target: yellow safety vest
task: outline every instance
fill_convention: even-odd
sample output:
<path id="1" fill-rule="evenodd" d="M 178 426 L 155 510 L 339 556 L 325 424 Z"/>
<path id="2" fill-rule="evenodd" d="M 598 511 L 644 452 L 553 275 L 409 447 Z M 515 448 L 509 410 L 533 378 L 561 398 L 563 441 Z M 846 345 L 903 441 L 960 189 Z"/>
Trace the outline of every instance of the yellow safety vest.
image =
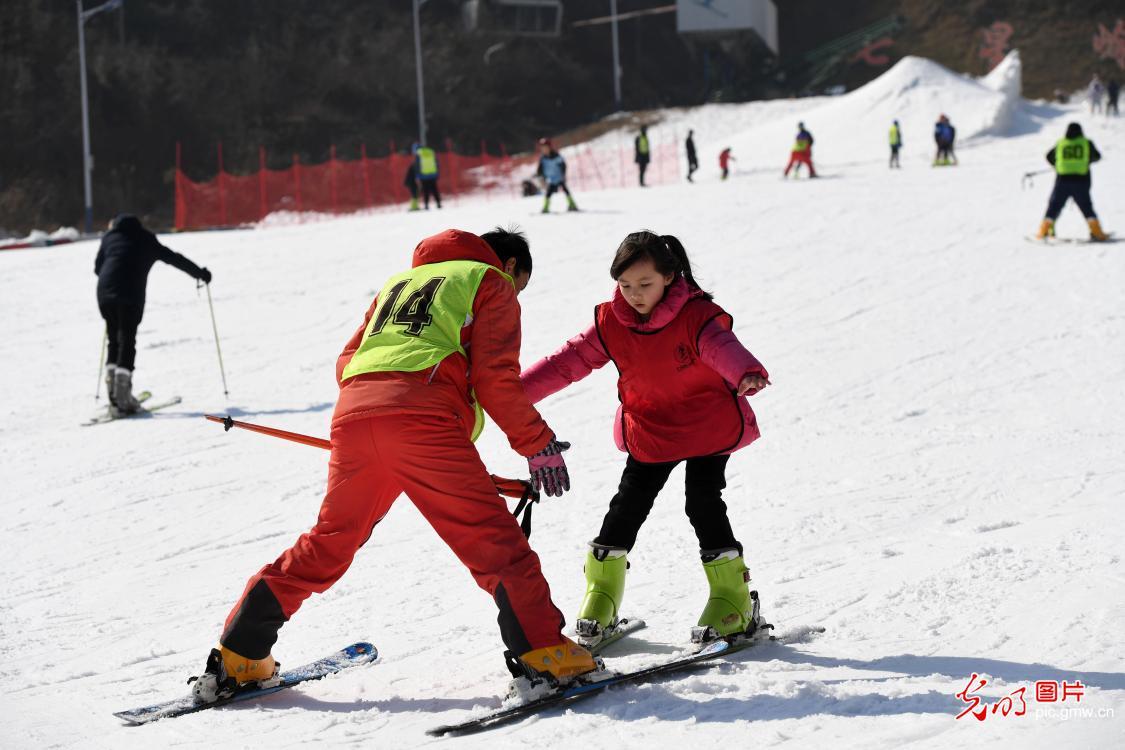
<path id="1" fill-rule="evenodd" d="M 889 137 L 890 141 L 890 145 L 897 146 L 901 144 L 901 137 L 899 127 L 893 124 L 890 129 Z"/>
<path id="2" fill-rule="evenodd" d="M 472 320 L 471 313 L 477 290 L 486 273 L 497 272 L 510 282 L 512 278 L 495 267 L 478 261 L 455 260 L 422 265 L 391 277 L 380 291 L 378 305 L 366 327 L 361 344 L 341 373 L 341 381 L 364 373 L 383 372 L 417 372 L 435 366 L 455 352 L 467 356 L 461 344 L 461 329 Z M 472 435 L 474 441 L 484 427 L 484 415 L 479 403 L 475 403 L 476 421 Z"/>
<path id="3" fill-rule="evenodd" d="M 1063 176 L 1077 175 L 1082 176 L 1089 174 L 1090 156 L 1090 142 L 1085 136 L 1072 139 L 1063 138 L 1058 141 L 1055 152 L 1055 168 L 1058 175 Z"/>
<path id="4" fill-rule="evenodd" d="M 419 165 L 419 176 L 423 178 L 435 177 L 438 173 L 438 166 L 434 149 L 427 147 L 418 148 L 417 154 Z"/>

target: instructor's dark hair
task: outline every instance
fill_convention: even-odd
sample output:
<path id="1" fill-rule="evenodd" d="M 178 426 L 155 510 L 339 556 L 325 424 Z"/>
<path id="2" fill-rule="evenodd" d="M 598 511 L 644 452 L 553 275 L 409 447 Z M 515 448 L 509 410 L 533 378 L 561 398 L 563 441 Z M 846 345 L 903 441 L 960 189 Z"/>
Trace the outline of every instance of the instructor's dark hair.
<path id="1" fill-rule="evenodd" d="M 658 273 L 667 274 L 682 275 L 690 286 L 703 293 L 706 299 L 712 299 L 711 295 L 703 290 L 693 277 L 691 266 L 684 247 L 676 237 L 671 235 L 657 235 L 650 231 L 645 230 L 630 234 L 622 242 L 617 250 L 610 269 L 611 276 L 615 281 L 631 266 L 644 259 L 650 259 Z"/>
<path id="2" fill-rule="evenodd" d="M 500 226 L 479 236 L 494 250 L 503 265 L 508 259 L 515 258 L 516 263 L 515 272 L 531 274 L 533 266 L 529 245 L 525 235 L 516 227 L 505 229 Z"/>
<path id="3" fill-rule="evenodd" d="M 1083 136 L 1082 126 L 1077 122 L 1073 122 L 1068 125 L 1065 137 L 1071 139 Z"/>

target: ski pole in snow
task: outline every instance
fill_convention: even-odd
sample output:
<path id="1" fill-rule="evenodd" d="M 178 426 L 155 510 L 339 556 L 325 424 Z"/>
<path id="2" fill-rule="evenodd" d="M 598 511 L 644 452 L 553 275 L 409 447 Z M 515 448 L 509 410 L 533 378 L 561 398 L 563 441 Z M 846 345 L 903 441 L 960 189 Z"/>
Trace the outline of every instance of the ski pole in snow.
<path id="1" fill-rule="evenodd" d="M 531 515 L 534 504 L 540 501 L 540 495 L 527 480 L 502 478 L 496 475 L 489 475 L 499 495 L 520 500 L 512 514 L 520 519 L 520 526 L 526 538 L 531 536 Z M 207 420 L 222 424 L 226 432 L 235 427 L 291 441 L 304 445 L 330 450 L 332 445 L 329 440 L 241 421 L 235 420 L 230 416 L 204 415 Z"/>
<path id="2" fill-rule="evenodd" d="M 99 367 L 95 395 L 95 402 L 98 402 L 100 398 L 100 388 L 102 377 L 102 372 L 104 367 L 108 342 L 108 331 L 103 334 L 103 340 L 99 362 Z"/>
<path id="3" fill-rule="evenodd" d="M 209 306 L 213 327 L 218 358 L 225 396 L 229 395 L 225 376 L 225 372 L 215 317 L 209 283 L 206 285 Z"/>
<path id="4" fill-rule="evenodd" d="M 1021 180 L 1021 189 L 1027 189 L 1033 186 L 1034 182 L 1033 178 L 1037 175 L 1055 171 L 1053 168 L 1048 168 L 1025 173 Z"/>

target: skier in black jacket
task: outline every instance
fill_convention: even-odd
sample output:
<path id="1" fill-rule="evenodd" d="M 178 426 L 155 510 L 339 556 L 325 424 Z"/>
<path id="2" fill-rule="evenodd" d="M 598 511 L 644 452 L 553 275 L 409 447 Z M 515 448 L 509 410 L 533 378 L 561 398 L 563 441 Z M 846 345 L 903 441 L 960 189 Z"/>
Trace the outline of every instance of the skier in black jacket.
<path id="1" fill-rule="evenodd" d="M 135 216 L 120 213 L 111 223 L 111 229 L 103 236 L 95 262 L 94 272 L 98 275 L 97 298 L 99 308 L 106 325 L 108 348 L 106 371 L 106 385 L 112 407 L 119 413 L 125 414 L 137 412 L 141 406 L 132 393 L 132 379 L 136 350 L 136 334 L 143 315 L 148 274 L 156 260 L 165 262 L 206 283 L 210 283 L 212 276 L 210 272 L 161 244 L 153 233 L 147 230 Z"/>

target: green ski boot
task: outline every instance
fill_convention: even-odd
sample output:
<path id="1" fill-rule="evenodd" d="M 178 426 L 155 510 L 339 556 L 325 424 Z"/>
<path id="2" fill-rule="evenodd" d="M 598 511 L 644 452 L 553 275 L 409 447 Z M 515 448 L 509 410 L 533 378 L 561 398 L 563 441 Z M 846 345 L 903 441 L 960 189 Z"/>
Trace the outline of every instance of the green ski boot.
<path id="1" fill-rule="evenodd" d="M 568 211 L 573 212 L 578 211 L 579 209 L 574 200 L 569 196 L 567 197 L 568 205 Z"/>
<path id="2" fill-rule="evenodd" d="M 749 589 L 750 574 L 739 549 L 734 548 L 704 551 L 700 555 L 710 588 L 709 598 L 696 627 L 692 629 L 692 641 L 703 643 L 727 636 L 752 635 L 762 622 L 760 615 L 757 592 Z"/>
<path id="3" fill-rule="evenodd" d="M 550 202 L 550 198 L 545 198 L 541 212 L 542 213 L 549 213 L 550 211 L 549 206 Z"/>
<path id="4" fill-rule="evenodd" d="M 576 622 L 577 642 L 587 648 L 594 647 L 617 625 L 620 605 L 623 597 L 626 573 L 628 566 L 625 549 L 590 543 L 590 550 L 587 554 L 584 569 L 587 584 L 586 591 Z"/>

